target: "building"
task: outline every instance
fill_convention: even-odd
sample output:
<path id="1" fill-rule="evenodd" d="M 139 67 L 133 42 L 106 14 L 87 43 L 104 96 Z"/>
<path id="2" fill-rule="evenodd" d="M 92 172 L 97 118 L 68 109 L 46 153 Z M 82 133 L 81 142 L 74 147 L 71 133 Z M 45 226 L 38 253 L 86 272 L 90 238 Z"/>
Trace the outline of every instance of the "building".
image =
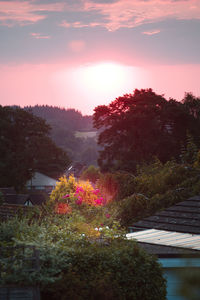
<path id="1" fill-rule="evenodd" d="M 26 188 L 29 189 L 40 190 L 44 190 L 49 193 L 55 188 L 57 181 L 54 179 L 48 176 L 38 172 L 35 172 L 34 176 L 26 183 Z"/>
<path id="2" fill-rule="evenodd" d="M 181 275 L 185 272 L 191 272 L 198 269 L 200 277 L 200 196 L 196 196 L 172 206 L 151 216 L 133 224 L 129 228 L 130 233 L 126 234 L 128 239 L 135 239 L 143 249 L 144 249 L 149 253 L 157 256 L 164 269 L 164 274 L 167 280 L 167 300 L 185 300 L 189 298 L 180 297 L 178 290 L 181 285 Z M 196 292 L 199 296 L 200 300 L 200 285 L 199 288 Z"/>

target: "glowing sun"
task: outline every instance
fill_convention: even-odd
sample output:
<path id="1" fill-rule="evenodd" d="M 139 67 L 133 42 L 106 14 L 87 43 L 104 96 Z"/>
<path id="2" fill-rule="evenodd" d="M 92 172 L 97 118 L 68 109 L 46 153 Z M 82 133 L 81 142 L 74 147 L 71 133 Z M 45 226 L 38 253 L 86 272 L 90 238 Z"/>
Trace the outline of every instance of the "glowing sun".
<path id="1" fill-rule="evenodd" d="M 89 88 L 98 92 L 102 91 L 103 88 L 104 91 L 110 92 L 120 87 L 124 86 L 125 83 L 127 79 L 127 68 L 119 64 L 107 62 L 103 62 L 105 63 L 100 63 L 83 67 L 81 71 L 81 73 L 82 83 Z"/>

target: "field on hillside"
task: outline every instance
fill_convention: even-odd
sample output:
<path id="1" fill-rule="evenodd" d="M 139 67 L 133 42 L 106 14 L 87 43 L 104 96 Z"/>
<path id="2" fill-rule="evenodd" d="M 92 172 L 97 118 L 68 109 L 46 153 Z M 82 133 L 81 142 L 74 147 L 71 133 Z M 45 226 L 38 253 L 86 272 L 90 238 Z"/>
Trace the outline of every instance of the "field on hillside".
<path id="1" fill-rule="evenodd" d="M 78 138 L 95 138 L 97 134 L 97 132 L 95 131 L 90 131 L 86 132 L 76 131 L 75 133 L 75 137 Z"/>

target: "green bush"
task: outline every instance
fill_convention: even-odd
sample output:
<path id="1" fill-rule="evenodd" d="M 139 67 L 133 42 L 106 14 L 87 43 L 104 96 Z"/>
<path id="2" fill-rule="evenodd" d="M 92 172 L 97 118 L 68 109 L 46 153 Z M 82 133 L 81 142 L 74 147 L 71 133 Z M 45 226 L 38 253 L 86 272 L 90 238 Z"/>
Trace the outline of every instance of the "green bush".
<path id="1" fill-rule="evenodd" d="M 42 294 L 42 299 L 54 300 L 53 299 L 69 300 L 96 299 L 119 300 L 123 299 L 164 300 L 166 295 L 165 282 L 162 276 L 162 270 L 155 257 L 148 255 L 138 247 L 136 243 L 119 236 L 114 238 L 104 236 L 104 239 L 91 240 L 76 230 L 76 223 L 74 219 L 66 218 L 64 215 L 47 217 L 42 220 L 30 223 L 28 217 L 21 220 L 16 218 L 0 224 L 0 246 L 6 249 L 6 246 L 18 246 L 16 245 L 34 246 L 38 249 L 40 260 L 40 270 L 28 271 L 26 263 L 22 264 L 20 251 L 16 249 L 12 254 L 14 260 L 10 260 L 10 251 L 3 251 L 0 259 L 1 273 L 1 277 L 0 284 L 5 284 L 32 285 L 36 284 L 40 287 Z M 24 256 L 26 258 L 30 257 L 30 249 L 25 247 Z"/>
<path id="2" fill-rule="evenodd" d="M 95 167 L 94 165 L 90 165 L 88 168 L 83 171 L 80 177 L 81 180 L 88 180 L 93 183 L 95 184 L 98 179 L 99 179 L 100 175 L 100 173 L 99 168 Z"/>
<path id="3" fill-rule="evenodd" d="M 134 222 L 148 215 L 150 208 L 150 201 L 148 198 L 141 194 L 133 194 L 133 195 L 126 198 L 119 202 L 118 202 L 116 210 L 117 210 L 117 216 L 120 220 L 122 226 L 129 226 L 134 220 Z"/>
<path id="4" fill-rule="evenodd" d="M 68 299 L 76 300 L 80 299 L 95 299 L 120 300 L 125 299 L 162 300 L 166 299 L 165 281 L 162 277 L 162 271 L 160 266 L 157 262 L 155 258 L 146 254 L 132 241 L 115 240 L 106 245 L 91 244 L 86 247 L 78 248 L 68 251 L 67 255 L 69 264 L 67 268 L 63 268 L 62 273 L 62 277 L 54 283 L 47 286 L 43 291 L 43 295 L 47 299 L 59 299 L 63 300 Z"/>
<path id="5" fill-rule="evenodd" d="M 164 164 L 163 164 L 157 159 L 151 164 L 145 164 L 138 166 L 137 173 L 135 176 L 127 173 L 120 173 L 112 174 L 113 178 L 115 178 L 118 189 L 113 202 L 110 203 L 110 207 L 115 210 L 115 214 L 120 221 L 122 225 L 128 227 L 132 223 L 138 220 L 151 215 L 158 211 L 185 200 L 190 197 L 199 194 L 200 188 L 200 170 L 197 164 L 194 168 L 190 165 L 179 164 L 172 160 Z"/>

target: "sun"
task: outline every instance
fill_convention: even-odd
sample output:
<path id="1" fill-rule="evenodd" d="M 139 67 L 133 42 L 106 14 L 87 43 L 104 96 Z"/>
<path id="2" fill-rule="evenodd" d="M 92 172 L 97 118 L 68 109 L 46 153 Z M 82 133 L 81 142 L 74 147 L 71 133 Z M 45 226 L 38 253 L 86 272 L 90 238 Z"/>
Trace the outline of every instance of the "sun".
<path id="1" fill-rule="evenodd" d="M 117 89 L 121 86 L 123 86 L 127 78 L 127 71 L 124 66 L 121 65 L 116 63 L 108 62 L 104 62 L 95 64 L 92 65 L 84 66 L 81 71 L 82 75 L 81 77 L 83 81 L 83 84 L 88 87 L 92 90 L 99 91 L 99 92 L 103 90 L 108 92 Z"/>
<path id="2" fill-rule="evenodd" d="M 67 67 L 59 70 L 52 79 L 52 82 L 56 83 L 56 88 L 62 98 L 64 103 L 70 99 L 76 104 L 77 109 L 91 114 L 97 105 L 106 105 L 116 98 L 125 94 L 130 93 L 136 88 L 140 88 L 142 80 L 142 74 L 139 68 L 135 66 L 131 66 L 112 61 L 97 61 L 99 62 L 85 64 L 68 68 Z"/>

